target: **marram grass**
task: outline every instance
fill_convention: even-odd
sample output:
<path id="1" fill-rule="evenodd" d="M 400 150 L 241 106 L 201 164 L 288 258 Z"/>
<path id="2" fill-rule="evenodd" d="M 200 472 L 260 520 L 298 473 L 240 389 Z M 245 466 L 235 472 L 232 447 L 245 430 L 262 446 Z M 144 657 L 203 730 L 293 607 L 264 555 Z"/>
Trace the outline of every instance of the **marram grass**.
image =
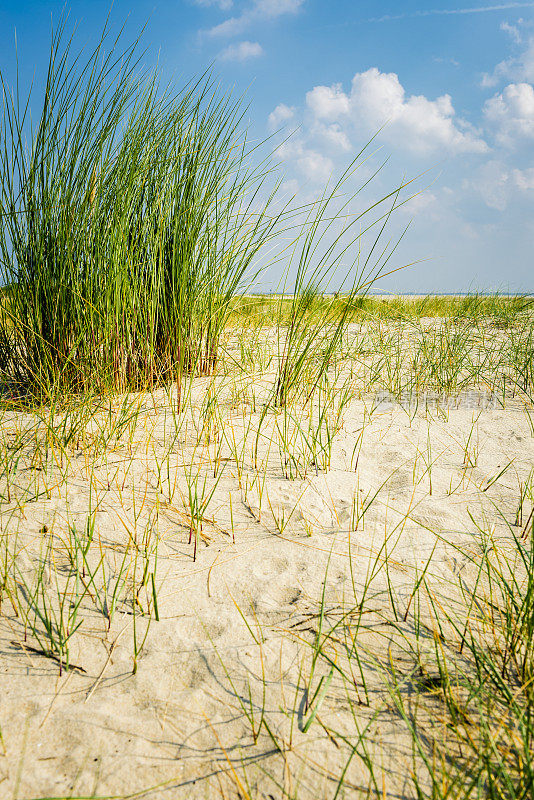
<path id="1" fill-rule="evenodd" d="M 270 159 L 259 156 L 260 146 L 248 143 L 242 103 L 223 93 L 208 74 L 178 91 L 160 85 L 159 76 L 141 71 L 137 41 L 123 51 L 106 30 L 89 58 L 74 54 L 62 24 L 53 36 L 42 105 L 34 123 L 35 100 L 9 88 L 3 78 L 3 110 L 0 151 L 0 252 L 3 290 L 0 320 L 0 377 L 17 394 L 47 399 L 59 393 L 116 392 L 181 381 L 185 375 L 212 374 L 218 366 L 220 335 L 235 307 L 235 299 L 252 283 L 259 270 L 285 259 L 287 266 L 284 288 L 291 321 L 286 339 L 280 346 L 280 378 L 274 401 L 282 405 L 319 339 L 330 338 L 334 347 L 357 300 L 379 276 L 398 270 L 391 260 L 396 246 L 379 244 L 393 210 L 407 201 L 402 193 L 409 181 L 354 215 L 349 205 L 361 189 L 346 189 L 368 154 L 366 144 L 341 176 L 315 201 L 301 207 L 278 197 L 279 184 Z M 333 303 L 323 320 L 309 320 L 318 296 L 334 282 L 345 291 L 345 301 Z M 317 374 L 318 382 L 325 368 L 325 359 Z"/>
<path id="2" fill-rule="evenodd" d="M 176 93 L 159 88 L 157 77 L 139 72 L 136 43 L 123 53 L 104 52 L 107 33 L 85 63 L 71 56 L 71 41 L 64 45 L 62 25 L 53 38 L 41 113 L 36 124 L 29 119 L 29 105 L 5 86 L 0 155 L 0 245 L 5 291 L 0 327 L 0 370 L 17 389 L 46 397 L 52 388 L 73 391 L 134 388 L 177 378 L 188 372 L 210 373 L 217 360 L 218 340 L 230 303 L 258 251 L 269 239 L 277 218 L 268 214 L 269 198 L 261 207 L 254 201 L 269 172 L 249 164 L 247 139 L 241 130 L 241 105 L 219 92 L 208 76 Z"/>

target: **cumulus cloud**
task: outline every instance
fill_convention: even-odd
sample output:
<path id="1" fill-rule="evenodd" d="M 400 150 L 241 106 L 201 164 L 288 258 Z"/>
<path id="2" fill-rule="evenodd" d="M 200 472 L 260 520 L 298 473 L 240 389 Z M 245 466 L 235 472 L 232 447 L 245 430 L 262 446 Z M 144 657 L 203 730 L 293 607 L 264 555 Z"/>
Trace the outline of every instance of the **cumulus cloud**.
<path id="1" fill-rule="evenodd" d="M 477 132 L 461 119 L 457 120 L 450 96 L 446 94 L 431 101 L 423 95 L 407 95 L 396 73 L 382 73 L 375 67 L 354 76 L 350 93 L 346 93 L 340 84 L 329 86 L 318 86 L 306 94 L 306 104 L 316 119 L 325 122 L 337 122 L 345 128 L 353 126 L 370 134 L 385 125 L 384 137 L 402 148 L 417 154 L 428 154 L 445 150 L 452 152 L 485 152 L 488 148 Z"/>
<path id="2" fill-rule="evenodd" d="M 240 61 L 240 62 L 263 55 L 263 49 L 258 42 L 243 41 L 238 43 L 230 45 L 220 53 L 219 58 L 224 61 Z"/>
<path id="3" fill-rule="evenodd" d="M 344 92 L 341 84 L 336 84 L 332 86 L 317 86 L 306 94 L 306 104 L 317 118 L 331 120 L 348 113 L 350 109 L 350 99 Z"/>
<path id="4" fill-rule="evenodd" d="M 389 143 L 394 149 L 420 157 L 439 157 L 443 154 L 481 154 L 489 152 L 489 147 L 477 130 L 456 115 L 450 95 L 443 95 L 431 100 L 423 95 L 407 95 L 396 73 L 384 73 L 375 68 L 355 74 L 349 91 L 340 83 L 316 86 L 306 93 L 304 107 L 296 108 L 280 104 L 271 113 L 268 120 L 271 131 L 290 119 L 300 132 L 278 148 L 277 157 L 306 174 L 309 181 L 320 180 L 331 174 L 332 166 L 344 154 L 355 153 L 353 142 L 358 142 L 358 147 L 381 129 L 381 140 Z"/>
<path id="5" fill-rule="evenodd" d="M 504 90 L 486 101 L 484 108 L 484 114 L 489 124 L 495 128 L 497 141 L 504 145 L 511 146 L 521 140 L 534 138 L 534 88 L 529 83 L 515 83 L 507 85 Z"/>
<path id="6" fill-rule="evenodd" d="M 206 34 L 213 37 L 226 37 L 238 35 L 242 33 L 253 24 L 267 20 L 271 20 L 283 15 L 297 13 L 306 0 L 254 0 L 252 6 L 244 10 L 240 15 L 230 18 L 206 31 Z"/>
<path id="7" fill-rule="evenodd" d="M 268 120 L 268 125 L 271 130 L 275 130 L 279 128 L 295 116 L 295 108 L 282 103 L 277 106 L 269 115 Z"/>

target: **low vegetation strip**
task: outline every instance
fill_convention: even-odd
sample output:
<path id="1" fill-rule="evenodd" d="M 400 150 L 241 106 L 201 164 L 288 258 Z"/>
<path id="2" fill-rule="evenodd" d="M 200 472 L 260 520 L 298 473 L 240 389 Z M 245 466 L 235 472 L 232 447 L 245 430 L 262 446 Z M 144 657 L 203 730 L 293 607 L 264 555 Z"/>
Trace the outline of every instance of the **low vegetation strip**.
<path id="1" fill-rule="evenodd" d="M 490 318 L 498 325 L 506 325 L 533 306 L 534 299 L 531 295 L 517 296 L 509 296 L 497 293 L 491 294 L 479 294 L 475 293 L 463 296 L 432 295 L 414 296 L 392 295 L 388 297 L 363 294 L 347 300 L 342 294 L 322 295 L 316 298 L 308 313 L 312 315 L 322 316 L 338 312 L 348 304 L 348 321 L 353 322 L 375 316 L 385 319 L 408 318 L 448 318 L 453 317 L 475 321 L 484 318 Z M 282 296 L 257 294 L 238 297 L 232 301 L 229 323 L 251 322 L 270 325 L 275 318 L 279 324 L 287 324 L 289 317 L 290 299 Z"/>

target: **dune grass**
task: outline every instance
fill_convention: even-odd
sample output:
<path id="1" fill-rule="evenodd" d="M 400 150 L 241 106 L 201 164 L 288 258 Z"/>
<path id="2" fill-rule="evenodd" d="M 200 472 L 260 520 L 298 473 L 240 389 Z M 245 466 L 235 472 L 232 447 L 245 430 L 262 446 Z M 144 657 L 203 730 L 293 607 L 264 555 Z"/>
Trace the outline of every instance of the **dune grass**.
<path id="1" fill-rule="evenodd" d="M 297 274 L 289 280 L 294 327 L 297 295 L 308 306 L 316 292 L 324 289 L 341 265 L 341 284 L 351 274 L 350 299 L 390 268 L 388 252 L 373 253 L 392 211 L 406 200 L 399 186 L 356 216 L 347 210 L 354 190 L 341 199 L 341 191 L 368 153 L 365 146 L 338 182 L 307 207 L 280 201 L 272 161 L 259 155 L 261 145 L 248 143 L 243 103 L 222 92 L 209 73 L 178 91 L 162 85 L 157 74 L 143 72 L 138 41 L 125 48 L 107 29 L 90 55 L 75 54 L 63 22 L 53 35 L 46 83 L 37 115 L 33 96 L 5 85 L 0 154 L 0 254 L 4 289 L 0 327 L 0 372 L 15 392 L 46 398 L 55 392 L 121 391 L 181 381 L 184 375 L 210 375 L 216 367 L 221 333 L 239 292 L 253 281 L 265 258 L 276 261 L 276 254 L 299 250 Z M 342 259 L 348 251 L 362 252 L 362 236 L 377 227 L 381 231 L 357 269 Z M 337 330 L 342 330 L 347 311 L 342 311 Z M 393 197 L 392 209 L 381 209 Z M 322 243 L 332 229 L 334 239 Z"/>
<path id="2" fill-rule="evenodd" d="M 255 200 L 268 174 L 265 165 L 251 166 L 249 145 L 242 129 L 242 105 L 220 92 L 208 75 L 177 93 L 160 86 L 157 76 L 141 72 L 137 42 L 120 52 L 107 30 L 96 48 L 84 62 L 72 52 L 62 24 L 53 38 L 43 103 L 37 123 L 29 121 L 29 101 L 5 87 L 0 164 L 3 281 L 10 284 L 0 324 L 1 370 L 16 385 L 45 397 L 53 385 L 69 391 L 136 388 L 179 378 L 184 372 L 210 373 L 216 364 L 218 341 L 230 301 L 260 248 L 268 242 L 277 219 L 269 210 L 269 196 L 261 207 Z"/>

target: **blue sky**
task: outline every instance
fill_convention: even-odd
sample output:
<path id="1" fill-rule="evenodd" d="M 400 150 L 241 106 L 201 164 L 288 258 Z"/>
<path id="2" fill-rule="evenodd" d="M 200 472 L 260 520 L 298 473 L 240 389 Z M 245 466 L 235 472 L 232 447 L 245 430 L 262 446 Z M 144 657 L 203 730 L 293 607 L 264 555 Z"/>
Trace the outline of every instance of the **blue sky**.
<path id="1" fill-rule="evenodd" d="M 319 193 L 328 179 L 339 172 L 377 129 L 385 125 L 378 139 L 382 149 L 377 158 L 390 157 L 374 186 L 364 193 L 368 202 L 407 176 L 419 175 L 418 194 L 397 216 L 398 230 L 411 219 L 411 226 L 397 253 L 397 264 L 421 259 L 420 263 L 382 281 L 380 289 L 396 291 L 534 290 L 534 2 L 433 2 L 361 0 L 115 0 L 110 17 L 116 26 L 127 18 L 127 35 L 133 35 L 148 21 L 143 43 L 148 47 L 147 62 L 158 60 L 165 76 L 181 83 L 213 64 L 223 86 L 248 95 L 251 137 L 273 136 L 274 159 L 286 175 L 284 188 L 306 199 Z M 0 9 L 0 68 L 12 79 L 15 28 L 23 79 L 40 78 L 47 59 L 51 18 L 58 21 L 65 3 L 54 0 L 3 0 Z M 72 24 L 77 22 L 79 43 L 95 39 L 109 11 L 109 0 L 67 3 Z"/>

